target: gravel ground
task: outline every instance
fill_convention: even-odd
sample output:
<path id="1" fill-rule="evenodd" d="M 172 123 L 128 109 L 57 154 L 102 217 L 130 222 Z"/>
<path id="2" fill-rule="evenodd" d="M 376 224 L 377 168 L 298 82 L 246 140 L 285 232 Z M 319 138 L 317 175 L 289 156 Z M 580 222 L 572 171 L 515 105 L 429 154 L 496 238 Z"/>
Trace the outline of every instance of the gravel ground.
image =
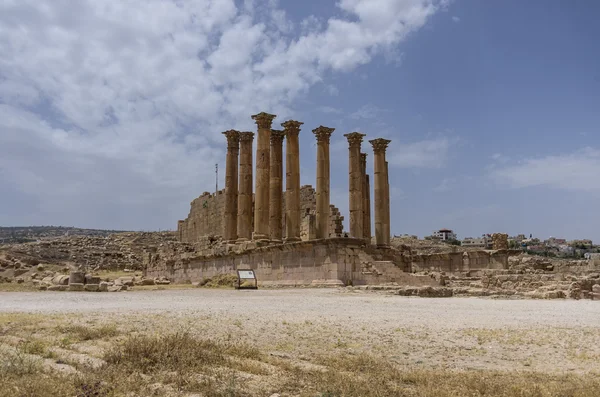
<path id="1" fill-rule="evenodd" d="M 600 301 L 546 300 L 499 300 L 475 298 L 414 298 L 332 289 L 294 289 L 249 291 L 188 289 L 184 290 L 134 291 L 115 293 L 72 293 L 66 292 L 0 293 L 0 313 L 33 313 L 46 315 L 65 315 L 78 321 L 117 321 L 120 327 L 133 331 L 142 330 L 165 332 L 183 328 L 213 337 L 242 338 L 274 353 L 295 359 L 338 349 L 353 353 L 366 352 L 384 357 L 402 365 L 465 369 L 534 370 L 554 372 L 600 373 Z"/>

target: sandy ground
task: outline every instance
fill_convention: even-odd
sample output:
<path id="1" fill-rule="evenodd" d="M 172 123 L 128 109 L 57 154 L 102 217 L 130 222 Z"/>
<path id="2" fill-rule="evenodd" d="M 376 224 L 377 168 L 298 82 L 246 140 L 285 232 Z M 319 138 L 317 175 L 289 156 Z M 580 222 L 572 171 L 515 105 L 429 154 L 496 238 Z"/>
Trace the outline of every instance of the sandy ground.
<path id="1" fill-rule="evenodd" d="M 115 322 L 126 332 L 148 331 L 159 332 L 186 330 L 210 337 L 241 340 L 256 344 L 272 354 L 292 360 L 304 360 L 314 354 L 338 350 L 350 353 L 368 352 L 410 367 L 461 369 L 528 370 L 550 372 L 600 373 L 600 301 L 497 300 L 476 298 L 455 298 L 435 299 L 402 297 L 366 292 L 349 292 L 345 290 L 301 289 L 247 291 L 189 289 L 185 290 L 135 291 L 116 293 L 72 293 L 66 292 L 0 293 L 0 313 L 34 313 L 45 317 L 60 316 L 76 322 Z"/>

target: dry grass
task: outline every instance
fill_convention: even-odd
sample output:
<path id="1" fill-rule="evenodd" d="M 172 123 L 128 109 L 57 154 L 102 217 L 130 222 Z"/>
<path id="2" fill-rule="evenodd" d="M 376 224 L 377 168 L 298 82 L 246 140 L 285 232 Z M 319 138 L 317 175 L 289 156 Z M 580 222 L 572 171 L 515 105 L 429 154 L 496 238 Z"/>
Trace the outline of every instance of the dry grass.
<path id="1" fill-rule="evenodd" d="M 204 279 L 200 285 L 201 287 L 210 288 L 233 288 L 234 283 L 238 280 L 237 276 L 232 274 L 221 274 L 208 279 Z"/>
<path id="2" fill-rule="evenodd" d="M 70 325 L 64 328 L 79 339 L 90 341 L 102 338 L 112 338 L 102 357 L 106 363 L 99 369 L 80 367 L 77 374 L 61 374 L 42 366 L 42 358 L 48 347 L 46 343 L 33 340 L 24 342 L 18 349 L 2 351 L 0 355 L 0 397 L 38 396 L 43 397 L 80 396 L 85 397 L 186 395 L 191 392 L 209 396 L 262 396 L 277 392 L 283 396 L 322 397 L 405 396 L 420 397 L 430 396 L 441 397 L 474 396 L 519 397 L 527 396 L 538 397 L 595 397 L 600 395 L 600 380 L 595 375 L 552 375 L 528 372 L 464 371 L 438 370 L 413 370 L 402 368 L 387 360 L 373 355 L 340 353 L 322 355 L 305 362 L 272 357 L 247 344 L 202 338 L 185 331 L 162 335 L 134 334 L 119 342 L 113 327 L 89 327 Z"/>
<path id="3" fill-rule="evenodd" d="M 211 366 L 219 366 L 227 364 L 228 356 L 232 356 L 236 358 L 256 358 L 260 355 L 258 351 L 243 345 L 221 343 L 206 339 L 199 339 L 186 332 L 181 332 L 162 336 L 151 336 L 141 335 L 129 337 L 122 345 L 115 346 L 105 354 L 104 359 L 110 364 L 121 367 L 125 370 L 138 370 L 144 373 L 155 373 L 159 371 L 190 371 L 199 370 Z"/>
<path id="4" fill-rule="evenodd" d="M 309 321 L 294 323 L 280 322 L 278 332 L 291 332 L 285 339 L 290 346 L 290 353 L 283 353 L 276 345 L 249 345 L 242 321 L 233 324 L 230 337 L 197 327 L 204 319 L 191 325 L 184 321 L 173 323 L 173 317 L 165 322 L 161 316 L 151 317 L 146 315 L 126 324 L 117 318 L 110 322 L 102 316 L 0 314 L 0 397 L 35 397 L 192 396 L 268 396 L 276 392 L 282 396 L 317 397 L 361 397 L 365 396 L 456 397 L 468 396 L 505 397 L 595 397 L 600 395 L 600 378 L 593 372 L 577 375 L 548 374 L 530 371 L 452 370 L 441 367 L 402 365 L 385 354 L 369 352 L 352 347 L 355 341 L 346 337 L 339 337 L 337 348 L 328 343 L 310 354 L 298 355 L 292 351 L 302 342 L 294 330 L 312 326 Z M 527 348 L 536 346 L 527 342 L 535 336 L 525 333 L 521 340 L 513 333 L 470 329 L 462 335 L 486 344 L 498 341 Z M 87 355 L 100 362 L 99 366 L 77 365 L 72 356 Z M 70 364 L 72 372 L 57 372 L 56 366 L 47 364 Z M 319 328 L 321 334 L 338 331 L 334 329 Z M 591 364 L 596 357 L 577 357 Z M 590 329 L 591 336 L 595 338 L 596 332 Z M 276 354 L 270 349 L 277 349 L 280 353 Z M 323 343 L 311 339 L 310 343 Z"/>
<path id="5" fill-rule="evenodd" d="M 78 341 L 84 341 L 107 338 L 111 338 L 120 334 L 115 324 L 105 324 L 98 326 L 88 326 L 76 324 L 72 325 L 62 326 L 58 326 L 58 331 L 63 334 L 67 334 L 74 337 Z"/>
<path id="6" fill-rule="evenodd" d="M 0 292 L 30 292 L 39 291 L 39 288 L 35 287 L 31 282 L 20 283 L 12 282 L 10 283 L 0 283 Z"/>

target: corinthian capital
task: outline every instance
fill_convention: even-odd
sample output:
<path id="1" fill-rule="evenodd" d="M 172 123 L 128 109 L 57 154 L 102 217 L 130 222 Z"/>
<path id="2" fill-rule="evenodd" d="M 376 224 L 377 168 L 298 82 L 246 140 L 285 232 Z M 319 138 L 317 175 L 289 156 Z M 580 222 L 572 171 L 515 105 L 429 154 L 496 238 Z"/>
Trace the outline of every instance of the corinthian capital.
<path id="1" fill-rule="evenodd" d="M 240 132 L 236 130 L 229 130 L 222 133 L 222 134 L 226 136 L 227 140 L 228 148 L 239 148 L 240 134 Z"/>
<path id="2" fill-rule="evenodd" d="M 317 142 L 322 142 L 329 143 L 331 134 L 333 133 L 335 129 L 333 128 L 326 127 L 322 126 L 319 126 L 319 127 L 313 130 L 313 132 L 317 138 Z"/>
<path id="3" fill-rule="evenodd" d="M 240 142 L 252 142 L 254 137 L 254 133 L 253 132 L 245 131 L 239 133 Z"/>
<path id="4" fill-rule="evenodd" d="M 378 138 L 376 139 L 368 141 L 371 143 L 375 154 L 384 153 L 385 153 L 386 150 L 388 146 L 391 141 L 383 138 Z"/>
<path id="5" fill-rule="evenodd" d="M 277 144 L 281 145 L 283 141 L 284 135 L 285 137 L 284 131 L 280 130 L 271 130 L 270 139 L 271 143 L 273 144 Z"/>
<path id="6" fill-rule="evenodd" d="M 297 136 L 299 134 L 300 130 L 300 126 L 305 123 L 293 120 L 289 120 L 281 124 L 281 126 L 284 127 L 284 132 L 287 137 L 293 136 Z"/>
<path id="7" fill-rule="evenodd" d="M 347 138 L 350 147 L 360 147 L 363 140 L 363 137 L 367 135 L 357 132 L 353 132 L 351 133 L 345 134 L 343 135 Z"/>
<path id="8" fill-rule="evenodd" d="M 256 123 L 258 127 L 259 128 L 271 129 L 272 122 L 276 115 L 270 114 L 263 112 L 259 113 L 251 116 L 253 120 L 255 120 Z"/>

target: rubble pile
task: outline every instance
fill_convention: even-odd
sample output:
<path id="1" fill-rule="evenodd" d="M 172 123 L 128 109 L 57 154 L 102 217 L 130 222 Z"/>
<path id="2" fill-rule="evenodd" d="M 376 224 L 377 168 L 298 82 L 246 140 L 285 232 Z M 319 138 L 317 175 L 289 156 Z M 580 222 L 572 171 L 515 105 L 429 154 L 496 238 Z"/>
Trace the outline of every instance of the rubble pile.
<path id="1" fill-rule="evenodd" d="M 600 299 L 600 269 L 590 262 L 583 260 L 564 260 L 526 255 L 522 255 L 509 258 L 509 269 L 492 269 L 475 272 L 448 274 L 430 272 L 430 277 L 435 278 L 442 285 L 452 289 L 454 296 L 464 295 L 469 296 L 510 296 L 540 299 L 558 299 L 562 298 L 583 299 Z"/>
<path id="2" fill-rule="evenodd" d="M 105 236 L 69 236 L 22 244 L 5 246 L 4 251 L 16 257 L 26 257 L 39 262 L 60 263 L 96 270 L 120 270 L 125 269 L 142 270 L 146 253 L 156 247 L 167 242 L 176 240 L 176 234 L 171 232 L 127 232 Z"/>
<path id="3" fill-rule="evenodd" d="M 169 285 L 171 281 L 163 278 L 149 279 L 139 275 L 125 276 L 118 277 L 113 280 L 78 271 L 71 271 L 69 275 L 58 273 L 48 272 L 38 275 L 32 275 L 32 283 L 41 290 L 56 291 L 73 291 L 78 292 L 82 291 L 97 292 L 114 292 L 125 291 L 129 288 L 135 286 L 160 285 Z"/>

